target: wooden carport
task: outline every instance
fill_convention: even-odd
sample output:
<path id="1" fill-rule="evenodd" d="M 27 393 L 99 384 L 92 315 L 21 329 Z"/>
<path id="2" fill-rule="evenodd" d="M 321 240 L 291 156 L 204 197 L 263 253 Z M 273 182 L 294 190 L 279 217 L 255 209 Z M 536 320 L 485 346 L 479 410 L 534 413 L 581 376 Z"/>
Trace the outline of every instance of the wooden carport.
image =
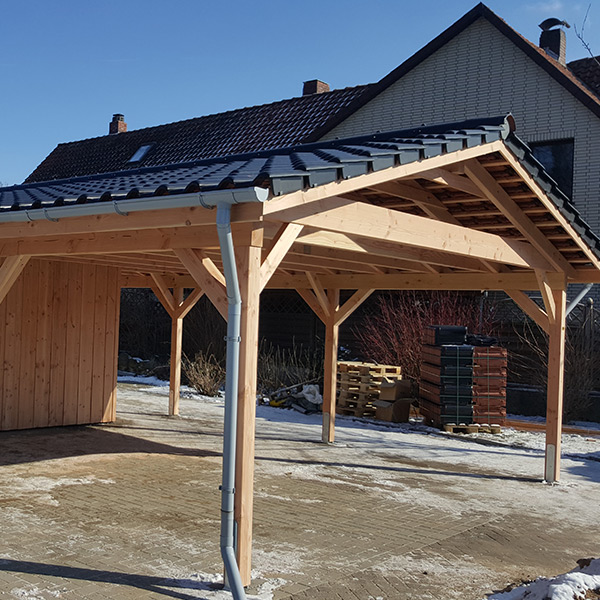
<path id="1" fill-rule="evenodd" d="M 339 325 L 375 290 L 503 290 L 549 335 L 549 354 L 545 480 L 559 480 L 566 295 L 567 284 L 600 281 L 598 240 L 513 132 L 510 117 L 391 133 L 189 164 L 4 188 L 0 197 L 0 296 L 2 429 L 114 420 L 115 407 L 118 292 L 121 287 L 151 287 L 173 319 L 170 414 L 178 414 L 180 355 L 183 317 L 204 293 L 226 318 L 227 297 L 213 210 L 207 208 L 202 195 L 269 188 L 269 201 L 248 203 L 242 195 L 232 208 L 231 219 L 242 299 L 241 346 L 235 516 L 238 527 L 238 560 L 244 585 L 250 581 L 257 349 L 260 294 L 264 288 L 295 289 L 327 327 L 322 440 L 335 441 L 335 369 Z M 541 309 L 525 292 L 541 290 L 546 310 Z M 344 304 L 340 304 L 340 290 L 355 291 Z M 23 376 L 34 376 L 34 383 L 23 384 Z"/>

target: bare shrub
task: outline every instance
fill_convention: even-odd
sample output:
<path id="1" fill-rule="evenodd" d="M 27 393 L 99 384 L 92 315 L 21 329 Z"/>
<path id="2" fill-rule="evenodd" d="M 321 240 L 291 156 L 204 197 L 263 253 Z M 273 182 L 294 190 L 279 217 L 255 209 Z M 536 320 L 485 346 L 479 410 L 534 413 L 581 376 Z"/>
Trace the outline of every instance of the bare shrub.
<path id="1" fill-rule="evenodd" d="M 563 400 L 563 416 L 565 421 L 586 419 L 593 402 L 589 394 L 600 384 L 600 354 L 593 348 L 593 339 L 586 324 L 572 322 L 567 325 L 565 339 L 564 395 Z M 527 319 L 525 322 L 517 325 L 515 329 L 521 347 L 516 349 L 511 355 L 514 368 L 530 373 L 532 384 L 546 390 L 548 369 L 548 337 L 538 325 Z M 591 314 L 588 318 L 594 318 Z"/>
<path id="2" fill-rule="evenodd" d="M 493 305 L 485 301 L 480 293 L 461 293 L 441 291 L 423 292 L 409 291 L 383 293 L 379 296 L 371 314 L 367 315 L 353 331 L 362 354 L 366 360 L 383 364 L 400 365 L 406 377 L 418 378 L 420 374 L 421 359 L 424 331 L 430 325 L 462 325 L 467 327 L 469 331 L 489 335 L 493 332 L 494 314 Z"/>
<path id="3" fill-rule="evenodd" d="M 225 380 L 225 370 L 213 354 L 198 352 L 192 361 L 185 356 L 182 358 L 182 368 L 191 386 L 203 395 L 209 396 L 213 396 L 217 395 Z"/>
<path id="4" fill-rule="evenodd" d="M 294 345 L 290 348 L 283 348 L 277 347 L 263 341 L 259 349 L 258 366 L 258 389 L 263 393 L 268 393 L 283 388 L 302 383 L 321 381 L 323 374 L 323 357 L 321 352 L 310 351 L 300 346 Z"/>

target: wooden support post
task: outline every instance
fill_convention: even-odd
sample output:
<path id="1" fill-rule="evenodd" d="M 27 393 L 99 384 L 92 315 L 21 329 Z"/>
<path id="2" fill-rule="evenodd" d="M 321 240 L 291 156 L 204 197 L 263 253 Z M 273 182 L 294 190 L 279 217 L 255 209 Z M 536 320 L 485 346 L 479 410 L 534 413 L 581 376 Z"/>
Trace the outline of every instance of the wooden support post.
<path id="1" fill-rule="evenodd" d="M 326 323 L 324 375 L 323 404 L 322 411 L 323 419 L 322 440 L 326 443 L 333 443 L 335 439 L 335 422 L 336 388 L 337 363 L 339 328 L 339 324 L 336 323 L 336 313 L 339 309 L 339 303 L 340 293 L 339 289 L 331 289 L 327 291 L 328 311 Z"/>
<path id="2" fill-rule="evenodd" d="M 547 393 L 546 428 L 545 479 L 549 483 L 559 481 L 560 477 L 561 436 L 562 428 L 564 369 L 566 314 L 566 292 L 564 288 L 559 290 L 552 290 L 552 294 L 555 308 L 555 320 L 549 324 L 548 376 Z"/>
<path id="3" fill-rule="evenodd" d="M 12 256 L 4 259 L 4 260 L 0 265 L 0 303 L 2 302 L 20 275 L 27 264 L 30 258 L 29 256 Z"/>
<path id="4" fill-rule="evenodd" d="M 179 415 L 179 406 L 181 379 L 181 364 L 182 348 L 183 326 L 183 318 L 175 311 L 172 316 L 171 341 L 170 364 L 169 416 Z M 180 307 L 183 302 L 183 288 L 177 287 L 173 289 L 172 295 L 176 308 Z"/>
<path id="5" fill-rule="evenodd" d="M 237 557 L 242 583 L 245 587 L 251 582 L 251 563 L 255 443 L 256 390 L 257 384 L 259 305 L 261 282 L 261 264 L 262 236 L 255 231 L 250 231 L 250 239 L 243 242 L 236 242 L 236 259 L 242 303 L 241 326 L 240 335 L 241 339 L 240 350 L 236 463 L 235 507 L 234 512 L 237 528 Z"/>

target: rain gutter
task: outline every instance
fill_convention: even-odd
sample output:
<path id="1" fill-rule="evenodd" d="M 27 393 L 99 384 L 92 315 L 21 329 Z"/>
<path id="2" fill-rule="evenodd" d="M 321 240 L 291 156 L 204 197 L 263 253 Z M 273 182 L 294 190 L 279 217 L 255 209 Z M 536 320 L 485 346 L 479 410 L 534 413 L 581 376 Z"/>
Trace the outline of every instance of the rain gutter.
<path id="1" fill-rule="evenodd" d="M 104 200 L 89 198 L 87 204 L 71 204 L 65 206 L 7 211 L 0 212 L 0 222 L 27 222 L 44 220 L 57 221 L 63 218 L 70 218 L 86 216 L 95 216 L 114 213 L 124 216 L 136 212 L 177 208 L 186 208 L 199 206 L 210 208 L 222 203 L 230 205 L 235 204 L 253 202 L 264 202 L 267 198 L 269 193 L 267 189 L 255 187 L 217 190 L 202 193 L 180 194 L 142 198 Z"/>

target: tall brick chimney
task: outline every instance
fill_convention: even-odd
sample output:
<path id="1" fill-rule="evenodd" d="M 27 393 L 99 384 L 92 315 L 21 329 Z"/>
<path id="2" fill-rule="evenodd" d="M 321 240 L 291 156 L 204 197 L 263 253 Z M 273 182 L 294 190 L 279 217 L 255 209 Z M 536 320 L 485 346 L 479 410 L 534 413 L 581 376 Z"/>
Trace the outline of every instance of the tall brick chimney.
<path id="1" fill-rule="evenodd" d="M 542 22 L 539 26 L 542 30 L 539 43 L 540 48 L 563 65 L 566 65 L 566 34 L 562 26 L 569 28 L 570 26 L 566 21 L 562 21 L 556 18 L 549 18 Z M 553 28 L 559 26 L 558 30 Z"/>
<path id="2" fill-rule="evenodd" d="M 113 115 L 112 121 L 109 124 L 109 134 L 113 134 L 122 133 L 127 131 L 127 125 L 124 120 L 124 115 L 118 113 Z"/>
<path id="3" fill-rule="evenodd" d="M 303 96 L 322 93 L 330 91 L 330 85 L 317 79 L 303 82 Z"/>

